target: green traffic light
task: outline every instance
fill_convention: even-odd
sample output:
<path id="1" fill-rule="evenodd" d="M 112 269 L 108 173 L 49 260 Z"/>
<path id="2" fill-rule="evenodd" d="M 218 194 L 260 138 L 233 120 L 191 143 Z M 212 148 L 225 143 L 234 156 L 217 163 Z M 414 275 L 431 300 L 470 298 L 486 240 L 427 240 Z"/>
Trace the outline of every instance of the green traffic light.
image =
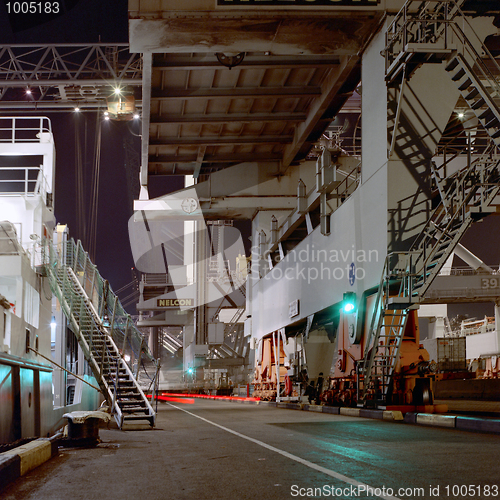
<path id="1" fill-rule="evenodd" d="M 355 312 L 356 306 L 356 296 L 355 292 L 345 292 L 343 295 L 343 304 L 342 308 L 345 313 L 351 313 Z"/>
<path id="2" fill-rule="evenodd" d="M 344 305 L 344 312 L 352 312 L 355 308 L 354 304 L 350 303 L 348 303 Z"/>

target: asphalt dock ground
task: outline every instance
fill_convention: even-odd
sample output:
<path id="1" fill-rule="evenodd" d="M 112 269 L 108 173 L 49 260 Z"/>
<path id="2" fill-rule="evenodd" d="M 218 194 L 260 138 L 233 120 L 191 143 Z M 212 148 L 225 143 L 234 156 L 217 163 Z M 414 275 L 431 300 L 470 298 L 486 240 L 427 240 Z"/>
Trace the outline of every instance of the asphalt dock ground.
<path id="1" fill-rule="evenodd" d="M 451 427 L 437 427 L 433 425 L 406 425 L 401 421 L 327 413 L 322 411 L 286 411 L 271 404 L 238 404 L 234 402 L 194 399 L 191 404 L 159 402 L 156 427 L 152 429 L 147 425 L 134 425 L 124 432 L 114 427 L 100 429 L 101 444 L 93 448 L 60 448 L 57 455 L 8 485 L 0 495 L 3 500 L 95 500 L 104 498 L 137 499 L 206 499 L 213 500 L 316 498 L 390 498 L 394 499 L 421 498 L 494 498 L 500 496 L 500 477 L 498 473 L 498 455 L 500 435 L 482 432 L 470 432 Z"/>

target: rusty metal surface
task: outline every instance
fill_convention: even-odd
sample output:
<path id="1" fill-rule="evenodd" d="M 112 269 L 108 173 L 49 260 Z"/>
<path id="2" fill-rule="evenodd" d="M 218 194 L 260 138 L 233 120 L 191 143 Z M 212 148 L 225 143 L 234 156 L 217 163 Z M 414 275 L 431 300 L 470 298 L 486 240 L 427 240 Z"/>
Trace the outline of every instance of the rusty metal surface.
<path id="1" fill-rule="evenodd" d="M 144 88 L 143 100 L 148 100 L 149 122 L 142 135 L 150 137 L 147 148 L 143 147 L 143 162 L 148 164 L 148 175 L 203 175 L 245 161 L 273 162 L 272 170 L 279 163 L 277 174 L 283 173 L 290 164 L 303 160 L 345 103 L 352 95 L 360 81 L 360 53 L 369 39 L 377 30 L 382 16 L 382 12 L 364 11 L 287 12 L 283 11 L 250 13 L 236 11 L 162 12 L 160 18 L 130 19 L 130 49 L 152 53 L 150 88 Z M 223 56 L 234 57 L 240 53 L 245 57 L 230 69 L 221 63 Z"/>

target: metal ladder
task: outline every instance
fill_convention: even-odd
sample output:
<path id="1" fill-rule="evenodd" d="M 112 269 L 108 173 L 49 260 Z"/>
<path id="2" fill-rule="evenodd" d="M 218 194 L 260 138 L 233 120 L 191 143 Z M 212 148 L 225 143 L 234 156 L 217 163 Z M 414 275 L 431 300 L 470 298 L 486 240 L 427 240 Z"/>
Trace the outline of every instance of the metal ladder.
<path id="1" fill-rule="evenodd" d="M 155 422 L 155 413 L 144 393 L 138 383 L 136 377 L 124 359 L 116 342 L 120 327 L 115 307 L 111 322 L 108 327 L 107 305 L 103 301 L 111 299 L 116 306 L 118 299 L 113 295 L 105 294 L 99 297 L 99 309 L 104 313 L 100 314 L 95 306 L 97 291 L 104 282 L 82 248 L 79 241 L 77 245 L 71 240 L 66 246 L 62 255 L 58 255 L 53 247 L 49 244 L 47 246 L 45 270 L 53 293 L 58 299 L 88 363 L 111 410 L 120 429 L 127 422 L 145 420 L 153 427 Z M 140 334 L 127 317 L 125 334 L 122 344 Z M 92 269 L 91 282 L 89 274 L 80 269 Z M 140 353 L 147 351 L 143 345 L 141 336 Z M 82 267 L 82 256 L 85 263 Z M 90 296 L 87 291 L 90 286 Z"/>

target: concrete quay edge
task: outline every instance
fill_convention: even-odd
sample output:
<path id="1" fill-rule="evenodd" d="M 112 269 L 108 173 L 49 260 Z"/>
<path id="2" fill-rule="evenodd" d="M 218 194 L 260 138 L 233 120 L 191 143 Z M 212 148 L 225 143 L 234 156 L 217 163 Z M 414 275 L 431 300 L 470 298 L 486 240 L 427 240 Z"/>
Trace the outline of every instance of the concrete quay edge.
<path id="1" fill-rule="evenodd" d="M 39 438 L 0 454 L 0 492 L 9 484 L 50 459 L 58 454 L 58 442 L 63 434 L 59 433 L 49 438 Z"/>

